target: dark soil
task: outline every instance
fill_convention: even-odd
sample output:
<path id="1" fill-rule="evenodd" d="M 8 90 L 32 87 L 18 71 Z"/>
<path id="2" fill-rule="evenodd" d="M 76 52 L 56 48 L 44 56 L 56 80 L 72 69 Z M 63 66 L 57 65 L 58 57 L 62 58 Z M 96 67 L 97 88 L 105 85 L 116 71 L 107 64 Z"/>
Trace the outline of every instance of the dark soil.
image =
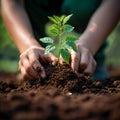
<path id="1" fill-rule="evenodd" d="M 0 120 L 120 120 L 120 77 L 112 77 L 102 81 L 97 81 L 99 80 L 94 81 L 88 76 L 73 73 L 69 66 L 65 65 L 64 66 L 60 66 L 60 68 L 51 66 L 48 68 L 46 68 L 47 78 L 43 80 L 43 79 L 27 81 L 20 79 L 19 74 L 19 73 L 12 74 L 8 73 L 1 72 L 0 75 Z"/>

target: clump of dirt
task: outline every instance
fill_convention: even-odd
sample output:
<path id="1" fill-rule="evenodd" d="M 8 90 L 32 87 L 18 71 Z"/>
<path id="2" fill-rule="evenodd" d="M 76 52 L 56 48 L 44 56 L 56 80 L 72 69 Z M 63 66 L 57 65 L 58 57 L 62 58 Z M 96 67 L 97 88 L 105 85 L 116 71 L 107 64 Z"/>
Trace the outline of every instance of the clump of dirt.
<path id="1" fill-rule="evenodd" d="M 86 120 L 119 120 L 120 118 L 120 77 L 109 78 L 105 80 L 101 81 L 95 80 L 97 81 L 93 81 L 89 76 L 85 76 L 82 74 L 75 74 L 68 65 L 64 65 L 59 68 L 56 65 L 55 67 L 50 65 L 49 67 L 46 67 L 47 78 L 43 79 L 27 81 L 19 79 L 18 78 L 18 73 L 14 74 L 0 73 L 0 119 L 3 120 L 36 120 L 40 119 L 45 120 L 49 120 L 53 119 L 60 120 L 81 120 L 79 119 Z"/>
<path id="2" fill-rule="evenodd" d="M 119 93 L 120 91 L 120 82 L 115 80 L 118 78 L 111 78 L 110 80 L 108 79 L 102 81 L 96 80 L 91 80 L 93 79 L 89 76 L 88 76 L 81 74 L 75 74 L 72 70 L 69 65 L 63 64 L 65 65 L 60 66 L 60 68 L 57 67 L 59 66 L 50 66 L 46 68 L 47 77 L 46 79 L 36 80 L 29 81 L 32 87 L 38 86 L 40 88 L 44 87 L 43 88 L 45 89 L 50 87 L 54 87 L 61 91 L 59 92 L 66 93 L 70 92 L 75 93 L 82 94 L 89 93 L 100 94 Z"/>

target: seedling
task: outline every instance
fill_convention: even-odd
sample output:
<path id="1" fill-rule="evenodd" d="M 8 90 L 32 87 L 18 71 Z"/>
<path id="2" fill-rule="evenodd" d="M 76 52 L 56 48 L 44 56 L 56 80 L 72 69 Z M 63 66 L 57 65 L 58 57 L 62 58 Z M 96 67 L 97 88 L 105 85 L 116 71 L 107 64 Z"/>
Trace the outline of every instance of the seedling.
<path id="1" fill-rule="evenodd" d="M 69 24 L 67 24 L 68 20 L 70 19 L 72 15 L 68 15 L 68 16 L 63 15 L 59 17 L 54 15 L 53 17 L 48 17 L 49 19 L 53 24 L 50 27 L 49 25 L 48 32 L 50 33 L 51 37 L 45 37 L 40 39 L 40 41 L 46 44 L 47 44 L 45 48 L 45 54 L 49 54 L 47 53 L 52 52 L 58 59 L 58 65 L 60 65 L 60 57 L 61 55 L 63 59 L 68 65 L 70 58 L 70 54 L 69 49 L 71 49 L 75 51 L 76 53 L 77 51 L 77 47 L 75 43 L 76 39 L 77 38 L 73 35 L 66 35 L 66 33 L 69 33 L 73 31 L 74 27 Z M 57 39 L 58 41 L 55 40 Z"/>

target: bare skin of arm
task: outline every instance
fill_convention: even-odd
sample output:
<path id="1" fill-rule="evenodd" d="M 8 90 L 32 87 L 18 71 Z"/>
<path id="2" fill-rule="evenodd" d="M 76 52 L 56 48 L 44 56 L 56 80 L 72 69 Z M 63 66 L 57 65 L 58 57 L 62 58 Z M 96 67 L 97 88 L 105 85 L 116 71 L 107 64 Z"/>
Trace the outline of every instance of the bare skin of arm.
<path id="1" fill-rule="evenodd" d="M 79 68 L 83 70 L 84 73 L 93 73 L 96 67 L 96 63 L 93 57 L 98 50 L 104 42 L 105 41 L 107 37 L 111 32 L 117 24 L 120 18 L 120 9 L 119 4 L 120 6 L 120 0 L 103 0 L 103 3 L 101 5 L 93 15 L 90 20 L 88 25 L 82 36 L 80 38 L 77 43 L 78 49 L 78 53 L 75 53 L 73 50 L 71 53 L 71 66 L 74 71 L 78 71 Z"/>
<path id="2" fill-rule="evenodd" d="M 40 77 L 44 78 L 46 77 L 46 73 L 45 73 L 43 65 L 51 61 L 51 60 L 55 61 L 57 59 L 51 54 L 50 54 L 47 56 L 43 55 L 44 51 L 44 50 L 40 45 L 35 38 L 33 34 L 32 28 L 28 17 L 26 12 L 24 8 L 24 0 L 1 0 L 2 6 L 2 16 L 6 26 L 11 36 L 19 50 L 21 54 L 20 56 L 19 67 L 20 70 L 22 74 L 23 78 L 27 79 L 31 79 Z M 37 69 L 40 68 L 39 73 L 38 72 L 36 69 Z"/>

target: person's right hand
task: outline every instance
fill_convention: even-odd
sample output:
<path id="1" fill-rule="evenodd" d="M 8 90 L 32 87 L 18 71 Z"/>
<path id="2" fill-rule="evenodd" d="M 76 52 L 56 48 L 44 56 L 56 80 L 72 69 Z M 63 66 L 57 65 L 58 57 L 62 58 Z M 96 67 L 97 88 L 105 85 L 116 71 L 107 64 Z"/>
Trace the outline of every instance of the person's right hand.
<path id="1" fill-rule="evenodd" d="M 46 76 L 46 74 L 44 69 L 44 65 L 50 63 L 51 61 L 54 65 L 57 61 L 57 58 L 52 54 L 50 53 L 46 55 L 44 55 L 44 49 L 40 47 L 33 46 L 31 47 L 25 51 L 20 55 L 19 65 L 19 69 L 21 73 L 23 78 L 26 79 L 32 80 L 30 79 L 45 78 Z"/>

